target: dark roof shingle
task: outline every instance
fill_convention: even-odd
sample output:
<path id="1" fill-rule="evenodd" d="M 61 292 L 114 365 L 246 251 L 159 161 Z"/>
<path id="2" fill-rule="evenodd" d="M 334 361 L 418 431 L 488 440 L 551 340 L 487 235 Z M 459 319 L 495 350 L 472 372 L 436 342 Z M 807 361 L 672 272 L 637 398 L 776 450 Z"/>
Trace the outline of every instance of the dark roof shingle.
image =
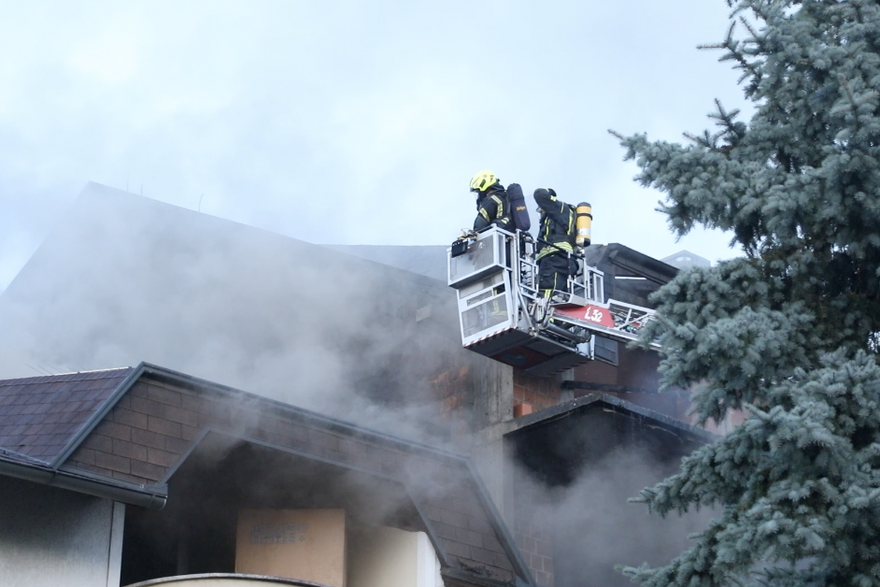
<path id="1" fill-rule="evenodd" d="M 0 449 L 35 459 L 48 464 L 56 459 L 120 386 L 134 369 L 130 367 L 119 368 L 0 381 Z"/>

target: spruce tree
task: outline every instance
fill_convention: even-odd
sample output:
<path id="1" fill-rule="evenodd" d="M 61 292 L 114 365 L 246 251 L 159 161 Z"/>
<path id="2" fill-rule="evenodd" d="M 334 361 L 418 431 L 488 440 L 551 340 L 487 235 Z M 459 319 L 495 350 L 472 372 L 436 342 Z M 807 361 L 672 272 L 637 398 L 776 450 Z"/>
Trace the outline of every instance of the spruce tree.
<path id="1" fill-rule="evenodd" d="M 694 412 L 701 422 L 723 419 L 730 409 L 745 409 L 750 417 L 732 432 L 684 459 L 679 473 L 643 491 L 639 499 L 660 515 L 702 507 L 713 507 L 714 521 L 695 539 L 694 546 L 662 568 L 624 568 L 624 572 L 644 586 L 798 585 L 861 586 L 880 585 L 880 370 L 875 359 L 880 339 L 880 80 L 880 10 L 877 0 L 730 0 L 732 24 L 724 41 L 712 47 L 742 72 L 740 83 L 755 111 L 746 122 L 716 101 L 713 130 L 687 137 L 685 144 L 651 141 L 644 135 L 618 137 L 640 170 L 637 180 L 666 194 L 661 206 L 673 231 L 681 236 L 697 225 L 728 231 L 744 255 L 712 267 L 685 270 L 655 295 L 659 317 L 645 337 L 659 336 L 664 355 L 661 367 L 664 384 L 694 389 Z"/>

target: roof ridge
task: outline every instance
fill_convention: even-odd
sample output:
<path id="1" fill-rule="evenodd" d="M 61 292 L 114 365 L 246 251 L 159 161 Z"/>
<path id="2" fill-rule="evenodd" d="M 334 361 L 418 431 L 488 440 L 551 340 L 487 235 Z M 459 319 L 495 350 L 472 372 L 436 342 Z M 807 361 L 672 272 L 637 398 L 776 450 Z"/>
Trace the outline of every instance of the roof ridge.
<path id="1" fill-rule="evenodd" d="M 99 378 L 94 376 L 100 374 L 105 374 L 109 376 L 127 371 L 131 371 L 135 367 L 129 366 L 111 368 L 73 371 L 47 375 L 41 375 L 8 379 L 0 379 L 0 387 L 5 386 L 18 385 L 27 382 L 37 383 L 52 380 L 62 381 L 66 378 L 82 375 L 91 375 L 95 378 Z"/>
<path id="2" fill-rule="evenodd" d="M 126 371 L 135 368 L 129 365 L 124 367 L 110 367 L 103 369 L 84 369 L 80 371 L 65 371 L 61 373 L 52 373 L 48 375 L 33 375 L 29 377 L 16 377 L 9 379 L 0 379 L 0 385 L 4 385 L 14 381 L 22 381 L 26 379 L 51 379 L 57 377 L 68 377 L 72 375 L 85 375 L 95 373 L 109 373 L 113 371 Z"/>
<path id="3" fill-rule="evenodd" d="M 49 376 L 60 376 L 78 374 L 96 373 L 114 371 L 118 371 L 131 369 L 134 367 L 128 366 L 123 366 L 121 367 L 117 367 L 97 369 L 90 369 L 64 372 L 51 375 Z"/>

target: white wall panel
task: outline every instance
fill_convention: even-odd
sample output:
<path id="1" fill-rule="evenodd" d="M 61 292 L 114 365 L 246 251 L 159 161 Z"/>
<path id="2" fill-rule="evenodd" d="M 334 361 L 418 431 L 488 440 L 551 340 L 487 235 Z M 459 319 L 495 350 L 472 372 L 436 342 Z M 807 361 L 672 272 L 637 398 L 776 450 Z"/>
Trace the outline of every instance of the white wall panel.
<path id="1" fill-rule="evenodd" d="M 114 558 L 118 558 L 121 551 L 117 544 L 111 549 L 114 515 L 114 504 L 110 501 L 7 477 L 0 477 L 0 585 L 11 587 L 57 587 L 70 585 L 78 587 L 118 587 L 118 560 L 111 561 L 111 550 Z M 116 521 L 117 539 L 121 542 L 122 512 L 117 508 Z M 108 586 L 108 580 L 117 582 Z"/>

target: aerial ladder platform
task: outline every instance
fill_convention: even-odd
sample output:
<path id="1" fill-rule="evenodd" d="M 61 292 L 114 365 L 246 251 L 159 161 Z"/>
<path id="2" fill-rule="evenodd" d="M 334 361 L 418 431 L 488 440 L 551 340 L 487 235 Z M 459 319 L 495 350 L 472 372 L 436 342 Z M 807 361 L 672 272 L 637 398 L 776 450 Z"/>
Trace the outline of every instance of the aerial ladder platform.
<path id="1" fill-rule="evenodd" d="M 642 330 L 654 317 L 653 309 L 605 298 L 604 273 L 587 264 L 583 256 L 576 256 L 579 271 L 569 278 L 567 292 L 557 292 L 542 312 L 535 312 L 537 304 L 542 303 L 538 282 L 538 266 L 535 260 L 536 242 L 528 232 L 510 232 L 494 226 L 482 232 L 470 234 L 455 242 L 448 250 L 448 284 L 457 291 L 458 307 L 463 347 L 539 376 L 549 375 L 604 356 L 600 347 L 607 340 L 626 343 L 638 339 Z"/>

